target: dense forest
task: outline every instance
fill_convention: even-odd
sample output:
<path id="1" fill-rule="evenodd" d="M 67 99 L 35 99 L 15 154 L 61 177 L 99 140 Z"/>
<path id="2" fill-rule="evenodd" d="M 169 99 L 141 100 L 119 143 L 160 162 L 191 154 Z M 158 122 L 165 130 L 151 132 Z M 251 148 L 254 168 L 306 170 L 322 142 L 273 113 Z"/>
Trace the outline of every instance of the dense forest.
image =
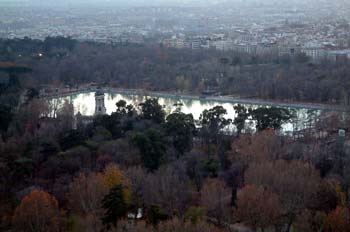
<path id="1" fill-rule="evenodd" d="M 0 167 L 1 189 L 1 227 L 3 231 L 204 231 L 240 231 L 239 228 L 274 231 L 289 231 L 293 228 L 298 231 L 350 231 L 349 220 L 342 220 L 349 216 L 348 199 L 350 161 L 349 146 L 345 139 L 331 133 L 321 139 L 316 139 L 311 131 L 305 131 L 302 137 L 295 138 L 275 134 L 281 125 L 292 117 L 288 111 L 272 108 L 247 109 L 237 105 L 238 117 L 233 120 L 225 119 L 226 110 L 219 106 L 203 111 L 197 126 L 191 114 L 182 113 L 180 107 L 166 117 L 163 107 L 159 105 L 157 99 L 149 99 L 137 106 L 128 105 L 123 101 L 116 102 L 115 112 L 110 115 L 96 116 L 91 124 L 78 123 L 77 128 L 73 130 L 73 107 L 67 103 L 57 113 L 57 118 L 47 118 L 47 103 L 35 97 L 23 105 L 15 112 L 7 128 L 2 128 Z M 248 116 L 256 120 L 256 134 L 247 133 L 245 120 Z M 334 125 L 326 130 L 331 131 L 342 125 L 338 117 L 333 117 L 331 123 L 322 121 L 319 125 Z M 231 134 L 224 133 L 223 128 L 232 123 L 237 127 L 237 133 Z"/>
<path id="2" fill-rule="evenodd" d="M 26 39 L 22 41 L 1 41 L 3 61 L 0 66 L 4 79 L 1 85 L 0 100 L 0 231 L 57 232 L 61 231 L 82 232 L 116 231 L 131 232 L 143 231 L 176 232 L 236 231 L 307 232 L 319 231 L 332 232 L 350 232 L 350 142 L 348 134 L 350 122 L 348 115 L 333 113 L 326 114 L 316 120 L 311 128 L 304 130 L 293 136 L 278 133 L 282 125 L 294 117 L 293 112 L 285 109 L 260 107 L 255 109 L 249 109 L 239 105 L 235 106 L 236 118 L 228 120 L 225 108 L 218 106 L 203 111 L 197 122 L 192 115 L 181 112 L 181 105 L 174 106 L 174 111 L 167 115 L 157 99 L 150 98 L 137 105 L 127 105 L 125 101 L 117 101 L 112 115 L 95 115 L 87 124 L 84 116 L 78 117 L 73 115 L 73 107 L 68 101 L 51 117 L 51 109 L 48 101 L 39 97 L 37 86 L 41 84 L 72 85 L 94 81 L 112 83 L 127 87 L 135 87 L 141 77 L 147 78 L 150 87 L 161 90 L 173 90 L 177 75 L 182 75 L 191 81 L 187 91 L 197 91 L 201 78 L 224 68 L 224 80 L 232 74 L 246 75 L 243 66 L 230 65 L 223 67 L 222 55 L 214 51 L 198 51 L 166 50 L 162 48 L 117 46 L 84 43 L 58 38 L 49 38 L 43 42 Z M 330 72 L 331 66 L 316 66 L 290 61 L 290 71 L 279 72 L 280 78 L 289 78 L 294 71 L 301 74 L 309 70 L 311 75 Z M 322 88 L 323 79 L 329 86 L 346 87 L 346 75 L 339 75 L 348 68 L 342 65 L 333 75 L 332 81 L 326 77 L 315 84 Z M 252 66 L 262 76 L 265 71 L 259 66 Z M 224 129 L 232 125 L 235 130 L 229 133 Z M 282 87 L 286 81 L 276 82 L 276 86 Z M 255 130 L 250 130 L 250 121 L 254 122 Z M 274 64 L 281 69 L 287 64 Z M 186 62 L 189 70 L 181 69 Z M 250 91 L 244 88 L 230 91 Z M 306 75 L 303 86 L 310 77 Z M 295 78 L 292 84 L 299 85 Z M 26 89 L 26 97 L 21 93 Z M 342 85 L 336 82 L 342 80 Z"/>
<path id="3" fill-rule="evenodd" d="M 89 42 L 80 42 L 67 38 L 57 37 L 47 39 L 43 41 L 28 39 L 0 40 L 0 61 L 11 61 L 32 66 L 33 72 L 26 75 L 25 81 L 27 86 L 38 86 L 42 84 L 53 84 L 59 86 L 74 86 L 91 82 L 97 82 L 123 88 L 133 88 L 148 89 L 160 91 L 179 91 L 194 94 L 199 94 L 206 89 L 214 89 L 226 95 L 293 101 L 315 102 L 348 105 L 349 101 L 350 73 L 348 62 L 312 64 L 307 57 L 300 55 L 293 57 L 261 57 L 227 51 L 179 49 L 165 48 L 158 44 L 135 45 L 131 44 L 101 44 Z M 7 79 L 5 75 L 0 80 Z"/>

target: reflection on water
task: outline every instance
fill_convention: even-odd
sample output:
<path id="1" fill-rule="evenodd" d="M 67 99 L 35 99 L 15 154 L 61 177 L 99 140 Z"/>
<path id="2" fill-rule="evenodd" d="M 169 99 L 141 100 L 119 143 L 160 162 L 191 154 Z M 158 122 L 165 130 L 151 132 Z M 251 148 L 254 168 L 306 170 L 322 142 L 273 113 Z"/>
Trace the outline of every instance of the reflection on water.
<path id="1" fill-rule="evenodd" d="M 236 114 L 233 107 L 237 104 L 229 102 L 226 103 L 222 102 L 210 101 L 203 99 L 187 99 L 168 97 L 160 97 L 158 99 L 160 104 L 164 106 L 164 111 L 168 114 L 175 110 L 178 107 L 175 105 L 181 105 L 182 112 L 187 113 L 192 113 L 195 119 L 199 119 L 200 115 L 205 109 L 209 109 L 217 105 L 223 106 L 227 111 L 227 118 L 235 119 Z M 294 109 L 297 117 L 290 123 L 283 125 L 283 131 L 291 131 L 300 130 L 312 126 L 315 119 L 319 116 L 321 112 L 320 110 L 301 109 Z M 84 115 L 94 115 L 95 105 L 95 96 L 93 91 L 88 93 L 82 93 L 73 95 L 60 99 L 62 103 L 64 99 L 68 99 L 74 106 L 75 114 L 79 112 Z M 137 106 L 142 102 L 145 101 L 148 96 L 131 94 L 107 93 L 105 95 L 105 104 L 108 114 L 110 114 L 116 110 L 116 101 L 123 100 L 130 104 Z M 259 105 L 244 105 L 247 107 L 255 108 Z"/>

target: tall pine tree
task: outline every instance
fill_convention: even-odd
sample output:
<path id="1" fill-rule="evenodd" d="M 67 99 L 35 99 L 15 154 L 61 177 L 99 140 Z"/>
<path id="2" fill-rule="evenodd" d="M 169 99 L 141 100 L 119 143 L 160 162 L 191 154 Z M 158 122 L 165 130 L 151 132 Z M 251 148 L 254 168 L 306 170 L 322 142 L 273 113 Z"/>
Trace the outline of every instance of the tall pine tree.
<path id="1" fill-rule="evenodd" d="M 111 189 L 109 193 L 106 195 L 102 201 L 102 205 L 105 210 L 105 213 L 102 219 L 103 224 L 108 228 L 106 229 L 110 229 L 112 225 L 116 227 L 117 227 L 117 223 L 120 218 L 126 217 L 128 209 L 128 204 L 126 199 L 125 198 L 124 190 L 124 186 L 120 184 L 115 187 Z"/>

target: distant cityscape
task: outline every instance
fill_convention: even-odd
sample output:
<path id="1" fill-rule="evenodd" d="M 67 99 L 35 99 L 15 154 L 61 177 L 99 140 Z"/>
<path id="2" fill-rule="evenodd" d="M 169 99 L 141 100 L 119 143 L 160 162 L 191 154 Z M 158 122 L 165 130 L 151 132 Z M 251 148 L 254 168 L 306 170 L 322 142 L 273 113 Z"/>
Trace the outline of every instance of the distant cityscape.
<path id="1" fill-rule="evenodd" d="M 324 60 L 333 61 L 350 58 L 350 29 L 348 9 L 350 4 L 333 2 L 328 4 L 327 2 L 317 5 L 308 3 L 293 5 L 293 1 L 289 3 L 283 2 L 278 3 L 270 2 L 265 4 L 252 1 L 236 4 L 213 4 L 206 6 L 185 6 L 139 7 L 110 7 L 103 5 L 96 7 L 89 6 L 81 7 L 63 7 L 51 8 L 12 4 L 0 8 L 0 38 L 14 39 L 27 37 L 42 40 L 49 36 L 60 36 L 71 37 L 80 41 L 90 41 L 106 43 L 137 44 L 152 43 L 171 48 L 212 49 L 245 53 L 255 56 L 281 57 L 286 56 L 291 57 L 303 54 L 309 57 L 312 62 L 320 62 Z"/>

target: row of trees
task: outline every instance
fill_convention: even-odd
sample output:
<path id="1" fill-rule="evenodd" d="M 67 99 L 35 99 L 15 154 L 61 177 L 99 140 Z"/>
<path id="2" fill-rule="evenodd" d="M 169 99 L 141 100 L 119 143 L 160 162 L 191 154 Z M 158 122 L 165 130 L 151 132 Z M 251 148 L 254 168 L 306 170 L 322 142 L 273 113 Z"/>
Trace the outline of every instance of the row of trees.
<path id="1" fill-rule="evenodd" d="M 164 175 L 146 174 L 141 168 L 130 168 L 125 174 L 114 165 L 109 165 L 101 172 L 86 174 L 80 173 L 69 185 L 67 196 L 68 212 L 59 208 L 57 199 L 43 190 L 33 190 L 23 198 L 19 206 L 15 210 L 12 220 L 14 228 L 20 231 L 59 231 L 68 226 L 69 229 L 79 228 L 79 231 L 98 231 L 104 228 L 108 230 L 112 228 L 122 231 L 126 225 L 124 219 L 134 220 L 140 217 L 146 217 L 146 222 L 150 231 L 158 227 L 161 232 L 164 225 L 158 223 L 172 217 L 179 230 L 188 227 L 189 231 L 201 231 L 205 215 L 216 218 L 217 222 L 228 220 L 236 220 L 243 221 L 249 225 L 255 230 L 259 229 L 263 230 L 275 225 L 276 231 L 282 231 L 287 224 L 286 232 L 290 230 L 292 223 L 297 231 L 348 231 L 350 226 L 348 221 L 349 211 L 345 205 L 345 196 L 336 182 L 322 182 L 318 172 L 311 166 L 305 162 L 297 161 L 288 162 L 280 160 L 275 162 L 266 162 L 252 165 L 245 173 L 245 186 L 239 190 L 234 201 L 230 203 L 231 193 L 228 185 L 221 181 L 214 179 L 207 179 L 200 191 L 199 206 L 186 207 L 194 196 L 186 189 L 186 183 L 177 176 L 173 169 L 166 168 L 157 173 Z M 140 226 L 138 222 L 133 222 L 127 231 L 133 231 L 134 227 Z M 149 210 L 140 214 L 140 208 Z M 212 226 L 208 225 L 208 232 Z M 271 172 L 271 167 L 276 172 Z M 143 229 L 148 228 L 143 224 Z"/>
<path id="2" fill-rule="evenodd" d="M 192 93 L 200 93 L 208 88 L 214 87 L 224 94 L 270 99 L 334 103 L 347 105 L 349 101 L 348 88 L 350 84 L 348 76 L 349 66 L 345 63 L 332 64 L 324 63 L 319 65 L 309 64 L 306 60 L 301 63 L 299 58 L 294 61 L 271 63 L 261 65 L 256 62 L 251 62 L 249 56 L 228 51 L 224 53 L 211 50 L 170 49 L 148 44 L 141 46 L 115 46 L 107 44 L 84 43 L 65 38 L 48 38 L 44 41 L 34 41 L 29 39 L 17 40 L 0 40 L 0 60 L 10 60 L 20 63 L 30 64 L 34 69 L 33 73 L 27 75 L 26 85 L 32 87 L 42 84 L 52 84 L 58 86 L 70 85 L 74 86 L 91 82 L 97 82 L 127 88 L 136 88 L 171 91 L 182 91 Z M 269 60 L 267 56 L 260 60 Z M 40 57 L 32 56 L 41 53 Z"/>

